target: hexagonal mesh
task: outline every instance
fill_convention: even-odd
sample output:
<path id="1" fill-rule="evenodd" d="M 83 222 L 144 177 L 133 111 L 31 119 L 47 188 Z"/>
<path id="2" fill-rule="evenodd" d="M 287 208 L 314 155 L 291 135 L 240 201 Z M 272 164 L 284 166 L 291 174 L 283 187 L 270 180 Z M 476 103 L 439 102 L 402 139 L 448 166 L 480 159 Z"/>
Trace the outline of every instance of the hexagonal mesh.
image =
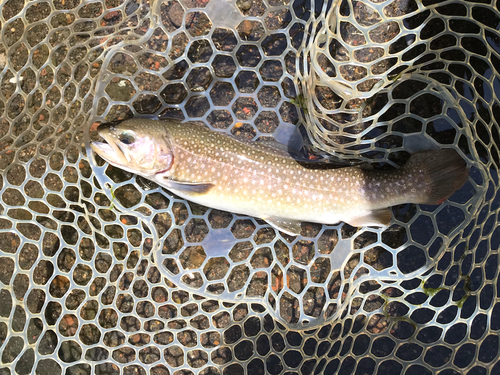
<path id="1" fill-rule="evenodd" d="M 385 373 L 392 374 L 499 374 L 500 304 L 498 294 L 498 192 L 500 93 L 500 12 L 495 1 L 382 0 L 313 2 L 277 0 L 42 1 L 0 1 L 0 198 L 0 374 L 254 374 Z M 403 205 L 392 208 L 394 219 L 388 230 L 304 223 L 298 238 L 278 233 L 263 221 L 190 204 L 148 181 L 104 163 L 101 158 L 88 157 L 88 141 L 96 135 L 92 123 L 135 116 L 188 119 L 245 139 L 308 135 L 313 145 L 343 158 L 364 160 L 385 169 L 402 165 L 413 151 L 435 147 L 454 147 L 471 167 L 469 182 L 441 206 Z"/>

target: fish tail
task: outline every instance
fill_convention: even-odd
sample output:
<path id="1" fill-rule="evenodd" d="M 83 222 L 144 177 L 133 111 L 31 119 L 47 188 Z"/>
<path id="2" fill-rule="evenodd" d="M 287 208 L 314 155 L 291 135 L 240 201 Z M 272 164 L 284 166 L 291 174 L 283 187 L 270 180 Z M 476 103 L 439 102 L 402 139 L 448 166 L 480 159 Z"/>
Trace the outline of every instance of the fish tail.
<path id="1" fill-rule="evenodd" d="M 447 199 L 456 191 L 462 187 L 468 179 L 469 173 L 465 160 L 454 149 L 441 149 L 439 150 L 427 150 L 418 152 L 413 154 L 403 168 L 404 173 L 412 177 L 419 191 L 417 198 L 413 203 L 432 205 L 439 205 Z"/>

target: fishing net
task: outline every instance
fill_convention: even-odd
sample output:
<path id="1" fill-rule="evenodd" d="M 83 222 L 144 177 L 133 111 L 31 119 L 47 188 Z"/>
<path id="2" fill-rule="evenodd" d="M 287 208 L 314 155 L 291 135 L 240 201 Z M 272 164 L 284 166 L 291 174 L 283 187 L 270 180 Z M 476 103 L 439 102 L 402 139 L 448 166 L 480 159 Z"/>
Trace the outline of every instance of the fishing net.
<path id="1" fill-rule="evenodd" d="M 44 1 L 0 0 L 0 213 L 0 374 L 224 374 L 499 374 L 500 305 L 498 294 L 499 201 L 498 194 L 500 91 L 500 14 L 498 1 L 376 0 L 355 1 L 220 0 L 94 1 L 62 0 Z M 333 225 L 303 224 L 300 237 L 281 234 L 262 221 L 188 203 L 151 182 L 111 166 L 89 152 L 89 140 L 96 139 L 95 123 L 131 117 L 191 120 L 244 139 L 272 138 L 295 144 L 303 137 L 310 151 L 326 151 L 340 159 L 361 160 L 383 170 L 402 166 L 412 152 L 432 148 L 455 148 L 469 165 L 471 174 L 465 186 L 441 206 L 403 205 L 392 208 L 394 219 L 388 229 L 354 228 L 344 224 Z"/>

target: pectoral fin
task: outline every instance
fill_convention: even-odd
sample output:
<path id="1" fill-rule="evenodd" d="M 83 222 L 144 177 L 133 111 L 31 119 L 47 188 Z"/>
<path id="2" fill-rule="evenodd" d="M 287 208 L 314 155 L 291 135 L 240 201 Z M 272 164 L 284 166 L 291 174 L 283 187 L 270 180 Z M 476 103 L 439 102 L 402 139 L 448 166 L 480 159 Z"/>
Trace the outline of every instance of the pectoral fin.
<path id="1" fill-rule="evenodd" d="M 179 181 L 166 178 L 163 179 L 163 185 L 168 189 L 178 190 L 183 192 L 197 194 L 204 194 L 211 190 L 215 185 L 210 182 L 203 182 L 199 183 L 183 181 Z"/>
<path id="2" fill-rule="evenodd" d="M 280 231 L 293 236 L 299 235 L 301 231 L 301 222 L 299 221 L 277 217 L 270 217 L 263 219 L 272 226 Z"/>
<path id="3" fill-rule="evenodd" d="M 373 211 L 366 215 L 351 219 L 345 221 L 349 224 L 356 227 L 371 226 L 378 226 L 376 227 L 385 226 L 389 226 L 391 219 L 391 211 L 388 209 L 377 210 Z"/>

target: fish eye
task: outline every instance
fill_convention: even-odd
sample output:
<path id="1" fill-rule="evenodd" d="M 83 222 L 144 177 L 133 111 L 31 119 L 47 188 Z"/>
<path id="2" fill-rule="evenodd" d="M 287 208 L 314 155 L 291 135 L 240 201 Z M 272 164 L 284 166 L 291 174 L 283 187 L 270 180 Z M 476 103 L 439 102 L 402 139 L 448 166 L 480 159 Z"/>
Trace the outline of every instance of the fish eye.
<path id="1" fill-rule="evenodd" d="M 132 144 L 135 140 L 135 135 L 133 132 L 129 131 L 124 131 L 118 137 L 120 142 L 126 145 L 128 145 Z"/>

